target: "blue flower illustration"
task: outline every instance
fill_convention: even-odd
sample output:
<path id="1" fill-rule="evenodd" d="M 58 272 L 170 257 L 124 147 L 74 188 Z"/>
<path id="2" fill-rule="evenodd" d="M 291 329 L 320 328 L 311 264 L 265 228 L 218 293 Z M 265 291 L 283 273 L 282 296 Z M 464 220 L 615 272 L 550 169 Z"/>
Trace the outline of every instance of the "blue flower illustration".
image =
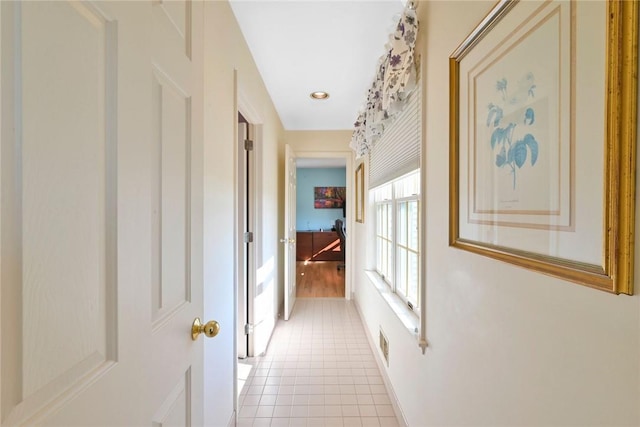
<path id="1" fill-rule="evenodd" d="M 517 184 L 517 171 L 524 166 L 529 155 L 531 167 L 535 166 L 539 156 L 539 144 L 532 133 L 526 133 L 523 138 L 514 140 L 514 132 L 518 125 L 531 126 L 535 123 L 535 111 L 531 106 L 525 109 L 523 118 L 521 123 L 510 122 L 503 124 L 504 108 L 495 103 L 489 103 L 487 107 L 488 110 L 486 124 L 492 131 L 490 139 L 490 146 L 492 151 L 498 148 L 498 153 L 495 158 L 495 165 L 500 168 L 506 167 L 510 169 L 512 177 L 514 191 Z M 516 91 L 510 95 L 508 91 L 508 82 L 505 77 L 496 82 L 495 89 L 500 95 L 503 105 L 522 105 L 528 102 L 530 98 L 535 98 L 535 86 L 533 73 L 528 72 L 518 84 Z"/>

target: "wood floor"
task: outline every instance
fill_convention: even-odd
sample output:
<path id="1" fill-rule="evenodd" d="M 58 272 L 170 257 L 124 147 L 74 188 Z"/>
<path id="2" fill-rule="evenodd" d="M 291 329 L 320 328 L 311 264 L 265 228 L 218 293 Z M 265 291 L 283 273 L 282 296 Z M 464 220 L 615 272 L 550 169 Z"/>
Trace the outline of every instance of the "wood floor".
<path id="1" fill-rule="evenodd" d="M 342 267 L 339 272 L 336 267 L 343 262 L 335 261 L 311 261 L 306 263 L 301 261 L 297 263 L 297 297 L 345 297 L 345 269 Z"/>

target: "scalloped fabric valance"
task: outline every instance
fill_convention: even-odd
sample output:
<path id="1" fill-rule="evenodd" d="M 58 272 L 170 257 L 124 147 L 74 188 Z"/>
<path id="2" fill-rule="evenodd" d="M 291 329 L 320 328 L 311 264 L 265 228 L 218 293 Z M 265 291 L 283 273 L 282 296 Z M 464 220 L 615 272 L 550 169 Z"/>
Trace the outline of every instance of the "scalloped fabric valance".
<path id="1" fill-rule="evenodd" d="M 384 128 L 390 124 L 398 113 L 402 111 L 407 97 L 416 88 L 416 76 L 414 52 L 418 28 L 418 22 L 415 9 L 409 1 L 398 23 L 394 33 L 390 35 L 390 42 L 386 45 L 388 49 L 387 54 L 381 57 L 375 78 L 368 92 L 365 107 L 359 114 L 354 126 L 354 131 L 350 145 L 356 154 L 356 158 L 364 157 L 384 132 Z"/>

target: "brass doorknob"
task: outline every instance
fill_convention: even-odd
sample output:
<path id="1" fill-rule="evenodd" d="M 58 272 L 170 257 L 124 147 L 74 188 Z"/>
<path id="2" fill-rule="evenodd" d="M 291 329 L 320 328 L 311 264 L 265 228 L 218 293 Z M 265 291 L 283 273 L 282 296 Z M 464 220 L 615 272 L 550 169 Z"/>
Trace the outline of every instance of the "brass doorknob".
<path id="1" fill-rule="evenodd" d="M 196 341 L 198 337 L 202 332 L 206 336 L 210 338 L 214 337 L 218 334 L 220 330 L 220 326 L 218 322 L 214 320 L 210 321 L 203 325 L 199 317 L 197 317 L 194 321 L 192 325 L 191 334 L 192 340 Z"/>

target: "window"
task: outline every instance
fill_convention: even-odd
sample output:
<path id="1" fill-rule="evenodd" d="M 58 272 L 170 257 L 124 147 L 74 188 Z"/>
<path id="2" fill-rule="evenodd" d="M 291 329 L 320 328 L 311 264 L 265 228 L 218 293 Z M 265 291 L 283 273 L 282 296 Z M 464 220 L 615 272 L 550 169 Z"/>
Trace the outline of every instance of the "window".
<path id="1" fill-rule="evenodd" d="M 413 310 L 417 309 L 419 304 L 420 260 L 419 226 L 420 190 L 420 171 L 418 170 L 397 179 L 382 185 L 372 190 L 372 195 L 375 206 L 375 217 L 376 271 L 397 295 L 406 302 Z"/>
<path id="2" fill-rule="evenodd" d="M 423 350 L 426 342 L 424 336 L 425 309 L 424 274 L 425 268 L 422 264 L 424 241 L 424 226 L 421 222 L 424 214 L 424 207 L 421 203 L 422 145 L 422 101 L 423 91 L 419 79 L 415 90 L 409 95 L 401 111 L 384 126 L 384 132 L 369 150 L 368 207 L 372 224 L 367 237 L 369 252 L 367 275 L 392 310 L 409 331 L 416 332 L 419 345 Z"/>

